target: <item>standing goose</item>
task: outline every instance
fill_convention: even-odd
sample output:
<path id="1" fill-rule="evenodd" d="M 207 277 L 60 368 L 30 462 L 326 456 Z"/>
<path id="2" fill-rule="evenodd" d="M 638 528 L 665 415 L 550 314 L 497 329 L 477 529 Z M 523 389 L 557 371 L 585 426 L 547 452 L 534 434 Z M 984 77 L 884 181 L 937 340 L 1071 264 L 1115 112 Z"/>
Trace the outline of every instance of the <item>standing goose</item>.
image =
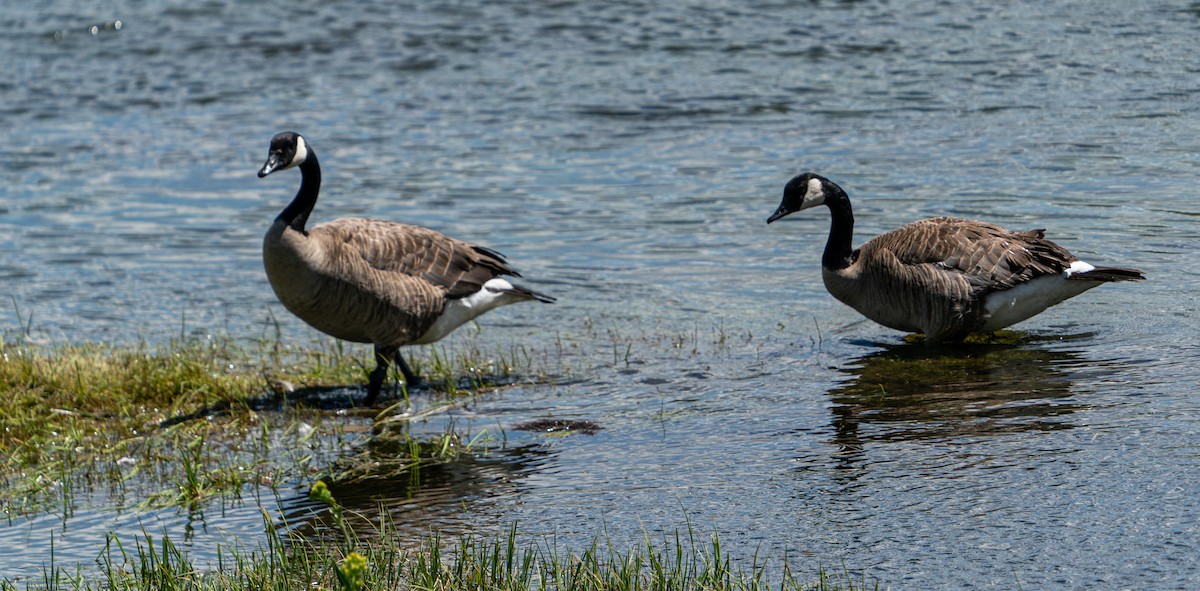
<path id="1" fill-rule="evenodd" d="M 501 275 L 519 276 L 499 253 L 420 227 L 373 219 L 344 218 L 304 228 L 318 198 L 321 174 L 316 154 L 303 137 L 293 132 L 283 132 L 272 137 L 267 160 L 258 173 L 259 177 L 298 166 L 302 177 L 299 191 L 270 227 L 264 238 L 263 257 L 266 274 L 277 297 L 289 311 L 319 331 L 347 341 L 373 344 L 377 367 L 371 372 L 366 403 L 372 404 L 379 393 L 392 358 L 398 365 L 408 385 L 419 381 L 400 354 L 400 346 L 435 342 L 466 322 L 496 307 L 529 300 L 551 303 L 556 299 L 509 283 Z"/>
<path id="2" fill-rule="evenodd" d="M 853 217 L 849 198 L 841 187 L 817 174 L 805 173 L 787 182 L 780 207 L 767 219 L 768 224 L 792 213 L 824 204 L 832 214 L 831 230 L 822 259 L 822 275 L 826 288 L 833 296 L 870 319 L 889 328 L 925 334 L 928 342 L 957 342 L 973 332 L 992 332 L 1029 318 L 1058 303 L 1106 282 L 1145 280 L 1140 270 L 1091 266 L 1044 237 L 1043 229 L 1017 233 L 990 223 L 945 217 L 920 220 L 876 237 L 857 249 L 852 249 Z"/>

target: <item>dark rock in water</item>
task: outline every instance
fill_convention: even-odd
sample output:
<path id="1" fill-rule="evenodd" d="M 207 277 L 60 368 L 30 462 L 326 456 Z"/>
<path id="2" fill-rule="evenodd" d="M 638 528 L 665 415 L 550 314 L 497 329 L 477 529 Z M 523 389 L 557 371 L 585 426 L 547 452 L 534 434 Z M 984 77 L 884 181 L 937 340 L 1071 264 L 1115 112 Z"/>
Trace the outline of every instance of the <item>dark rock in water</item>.
<path id="1" fill-rule="evenodd" d="M 515 430 L 535 432 L 576 432 L 591 435 L 598 433 L 603 427 L 592 421 L 582 420 L 550 419 L 539 419 L 521 423 L 513 427 Z"/>

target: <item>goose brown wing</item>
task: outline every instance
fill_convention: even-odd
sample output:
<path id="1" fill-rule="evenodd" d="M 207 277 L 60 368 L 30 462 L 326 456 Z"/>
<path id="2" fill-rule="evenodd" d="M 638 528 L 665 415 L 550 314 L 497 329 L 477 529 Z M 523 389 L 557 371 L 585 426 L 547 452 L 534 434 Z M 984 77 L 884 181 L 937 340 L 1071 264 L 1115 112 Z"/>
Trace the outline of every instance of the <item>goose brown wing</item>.
<path id="1" fill-rule="evenodd" d="M 507 263 L 501 255 L 489 249 L 451 238 L 430 229 L 380 220 L 360 219 L 343 219 L 312 228 L 313 232 L 321 231 L 335 233 L 340 241 L 353 249 L 368 266 L 381 271 L 419 278 L 444 290 L 448 298 L 459 298 L 479 291 L 485 282 L 499 275 L 519 276 Z"/>
<path id="2" fill-rule="evenodd" d="M 912 223 L 869 242 L 864 249 L 878 241 L 891 251 L 901 264 L 922 267 L 931 274 L 949 273 L 959 275 L 971 285 L 973 291 L 988 292 L 1008 289 L 1042 275 L 1061 273 L 1077 259 L 1066 250 L 1044 237 L 1042 229 L 1015 233 L 995 224 L 954 218 L 934 218 Z"/>

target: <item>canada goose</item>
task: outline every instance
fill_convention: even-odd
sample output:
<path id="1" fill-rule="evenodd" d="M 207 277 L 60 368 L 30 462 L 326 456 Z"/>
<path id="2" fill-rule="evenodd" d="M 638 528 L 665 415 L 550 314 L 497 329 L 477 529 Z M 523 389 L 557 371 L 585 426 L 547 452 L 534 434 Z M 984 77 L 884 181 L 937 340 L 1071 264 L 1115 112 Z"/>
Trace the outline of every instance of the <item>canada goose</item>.
<path id="1" fill-rule="evenodd" d="M 876 237 L 859 248 L 852 250 L 853 218 L 849 197 L 841 187 L 818 174 L 804 173 L 787 182 L 780 207 L 767 219 L 768 224 L 792 213 L 824 204 L 832 214 L 831 229 L 822 259 L 822 274 L 825 286 L 833 296 L 870 319 L 889 328 L 925 334 L 928 342 L 958 341 L 973 332 L 992 332 L 1029 318 L 1058 303 L 1106 282 L 1145 280 L 1140 270 L 1091 266 L 1044 237 L 1043 229 L 1017 233 L 990 223 L 945 217 L 921 220 Z"/>
<path id="2" fill-rule="evenodd" d="M 400 355 L 400 346 L 436 342 L 467 321 L 499 306 L 531 300 L 552 304 L 556 299 L 509 283 L 501 275 L 520 276 L 497 251 L 450 238 L 427 228 L 373 219 L 346 218 L 304 228 L 318 198 L 321 174 L 316 154 L 306 140 L 295 132 L 283 132 L 272 137 L 267 160 L 258 173 L 259 177 L 298 166 L 302 177 L 299 191 L 270 227 L 264 238 L 263 257 L 267 277 L 277 297 L 289 311 L 319 331 L 350 342 L 373 343 L 376 365 L 370 376 L 366 404 L 375 402 L 392 359 L 399 365 L 407 385 L 420 381 Z"/>

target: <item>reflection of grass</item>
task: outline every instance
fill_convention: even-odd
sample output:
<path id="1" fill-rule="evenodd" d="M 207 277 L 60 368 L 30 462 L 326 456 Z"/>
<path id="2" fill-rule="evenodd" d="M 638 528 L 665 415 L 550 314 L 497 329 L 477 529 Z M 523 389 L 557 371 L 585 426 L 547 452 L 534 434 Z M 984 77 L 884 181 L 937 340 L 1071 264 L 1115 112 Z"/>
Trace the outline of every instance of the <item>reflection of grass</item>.
<path id="1" fill-rule="evenodd" d="M 747 568 L 735 564 L 715 535 L 706 541 L 697 539 L 692 530 L 657 544 L 649 539 L 627 551 L 615 548 L 610 541 L 599 539 L 581 552 L 560 550 L 553 541 L 530 540 L 519 534 L 516 525 L 505 535 L 489 541 L 471 535 L 448 541 L 435 534 L 420 547 L 412 551 L 392 523 L 383 520 L 369 543 L 358 538 L 352 529 L 341 529 L 342 538 L 334 544 L 317 543 L 266 523 L 267 549 L 254 551 L 234 546 L 223 551 L 221 568 L 207 568 L 193 563 L 170 538 L 154 539 L 148 534 L 129 547 L 113 536 L 99 558 L 101 572 L 98 578 L 74 576 L 48 565 L 41 578 L 45 588 L 61 589 L 135 591 L 198 591 L 232 589 L 336 589 L 340 591 L 371 589 L 479 590 L 521 590 L 628 591 L 670 589 L 820 591 L 879 589 L 879 585 L 853 580 L 848 572 L 833 578 L 821 570 L 813 580 L 802 579 L 784 564 L 774 565 L 757 556 Z M 320 482 L 312 489 L 311 498 L 325 504 L 336 520 L 343 510 Z M 0 590 L 17 590 L 14 582 L 0 580 Z"/>

